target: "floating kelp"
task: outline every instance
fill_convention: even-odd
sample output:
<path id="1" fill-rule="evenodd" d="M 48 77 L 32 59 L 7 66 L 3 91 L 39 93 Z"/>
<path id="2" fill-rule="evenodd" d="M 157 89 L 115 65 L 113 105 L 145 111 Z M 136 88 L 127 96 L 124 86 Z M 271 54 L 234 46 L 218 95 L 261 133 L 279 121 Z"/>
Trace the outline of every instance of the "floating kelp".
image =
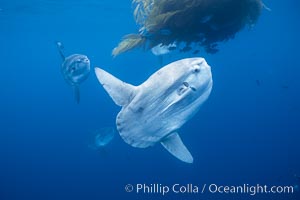
<path id="1" fill-rule="evenodd" d="M 119 44 L 113 51 L 114 56 L 138 47 L 143 47 L 147 50 L 152 48 L 158 45 L 163 46 L 167 46 L 172 44 L 177 46 L 181 52 L 192 50 L 191 45 L 196 44 L 204 48 L 209 53 L 213 53 L 217 52 L 217 43 L 233 38 L 235 34 L 247 25 L 251 26 L 255 24 L 259 17 L 264 6 L 261 0 L 133 0 L 133 5 L 135 6 L 134 15 L 136 23 L 140 26 L 139 34 L 132 34 L 125 36 Z M 184 44 L 184 47 L 176 44 Z"/>
<path id="2" fill-rule="evenodd" d="M 141 36 L 142 35 L 134 34 L 131 34 L 124 36 L 122 41 L 119 45 L 117 49 L 116 47 L 113 51 L 113 55 L 116 55 L 127 51 L 128 50 L 138 47 L 143 46 L 145 44 L 146 38 Z"/>

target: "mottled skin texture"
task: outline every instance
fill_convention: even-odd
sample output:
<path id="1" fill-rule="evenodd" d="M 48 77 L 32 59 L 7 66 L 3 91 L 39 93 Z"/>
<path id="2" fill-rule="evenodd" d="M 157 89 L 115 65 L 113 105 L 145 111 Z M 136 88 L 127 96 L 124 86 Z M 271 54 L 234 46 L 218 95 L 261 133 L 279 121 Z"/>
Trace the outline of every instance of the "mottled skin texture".
<path id="1" fill-rule="evenodd" d="M 200 106 L 208 97 L 212 88 L 212 77 L 210 69 L 206 62 L 203 58 L 191 58 L 175 62 L 168 65 L 156 72 L 147 80 L 141 85 L 136 87 L 135 96 L 131 99 L 129 104 L 124 106 L 118 115 L 116 121 L 118 131 L 125 142 L 135 147 L 145 148 L 159 142 L 167 136 L 175 132 L 197 112 Z"/>
<path id="2" fill-rule="evenodd" d="M 196 114 L 200 107 L 208 97 L 211 91 L 213 82 L 210 67 L 203 58 L 189 58 L 174 62 L 162 68 L 149 77 L 144 83 L 139 86 L 134 86 L 122 81 L 105 71 L 99 68 L 95 68 L 95 72 L 98 79 L 101 84 L 116 104 L 123 107 L 118 115 L 116 121 L 117 128 L 124 141 L 134 147 L 145 148 L 160 143 L 167 151 L 180 160 L 187 163 L 193 163 L 193 157 L 182 141 L 178 133 L 178 129 L 192 117 Z"/>

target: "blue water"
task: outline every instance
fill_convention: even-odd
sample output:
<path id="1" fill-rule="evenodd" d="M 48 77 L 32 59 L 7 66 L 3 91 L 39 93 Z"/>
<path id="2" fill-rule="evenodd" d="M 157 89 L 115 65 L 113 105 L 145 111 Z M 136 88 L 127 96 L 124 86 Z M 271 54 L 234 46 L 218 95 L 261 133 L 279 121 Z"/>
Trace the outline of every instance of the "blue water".
<path id="1" fill-rule="evenodd" d="M 108 71 L 124 81 L 138 85 L 161 67 L 157 57 L 148 52 L 136 50 L 112 58 L 111 51 L 125 34 L 137 32 L 137 28 L 132 15 L 132 7 L 130 1 L 90 0 L 83 1 L 77 0 L 27 0 L 0 0 L 0 58 L 1 62 L 0 89 L 0 200 L 24 199 L 28 200 L 103 199 L 277 199 L 300 199 L 299 191 L 292 194 L 259 194 L 254 196 L 242 194 L 212 194 L 208 192 L 201 194 L 138 194 L 134 192 L 128 193 L 124 190 L 125 184 L 161 184 L 170 186 L 176 183 L 183 185 L 192 184 L 200 187 L 204 184 L 235 185 L 250 184 L 273 185 L 280 186 L 300 184 L 294 175 L 300 175 L 300 72 L 299 49 L 300 40 L 299 11 L 300 3 L 295 0 L 278 1 L 264 0 L 265 4 L 273 11 L 264 10 L 254 29 L 245 29 L 232 40 L 220 45 L 220 51 L 213 55 L 201 54 L 212 67 L 214 83 L 212 94 L 196 116 L 185 125 L 180 131 L 182 139 L 194 157 L 194 164 L 183 163 L 172 156 L 159 145 L 146 149 L 137 149 L 127 145 L 117 134 L 111 143 L 107 145 L 105 152 L 99 152 L 88 148 L 88 140 L 92 131 L 99 128 L 114 125 L 116 115 L 120 109 L 114 103 L 99 84 L 93 71 L 88 80 L 81 85 L 81 104 L 75 102 L 71 87 L 65 83 L 60 72 L 61 60 L 54 44 L 57 40 L 63 42 L 66 54 L 81 53 L 90 57 L 92 68 L 98 66 Z M 173 54 L 164 58 L 164 64 L 193 55 L 189 54 Z"/>

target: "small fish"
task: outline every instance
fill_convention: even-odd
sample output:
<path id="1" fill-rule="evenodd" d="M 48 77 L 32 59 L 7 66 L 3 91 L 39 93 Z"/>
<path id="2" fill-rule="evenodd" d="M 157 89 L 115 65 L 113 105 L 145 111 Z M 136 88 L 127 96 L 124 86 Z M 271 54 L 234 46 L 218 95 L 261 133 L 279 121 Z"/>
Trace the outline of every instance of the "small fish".
<path id="1" fill-rule="evenodd" d="M 79 85 L 88 78 L 90 71 L 90 61 L 87 56 L 80 54 L 73 54 L 67 57 L 65 57 L 65 55 L 63 51 L 64 47 L 62 43 L 60 42 L 56 42 L 57 47 L 59 51 L 59 53 L 63 61 L 61 69 L 62 74 L 66 82 L 72 86 L 74 90 L 76 103 L 77 102 L 78 104 L 80 101 L 80 94 Z"/>

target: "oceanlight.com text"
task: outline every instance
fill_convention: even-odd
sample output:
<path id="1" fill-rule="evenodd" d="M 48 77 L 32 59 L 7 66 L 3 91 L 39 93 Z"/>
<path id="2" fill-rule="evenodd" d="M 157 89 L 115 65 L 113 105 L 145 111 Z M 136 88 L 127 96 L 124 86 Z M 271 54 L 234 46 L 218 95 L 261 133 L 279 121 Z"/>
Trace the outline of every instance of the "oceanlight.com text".
<path id="1" fill-rule="evenodd" d="M 294 194 L 294 186 L 271 186 L 258 184 L 254 185 L 246 184 L 238 185 L 234 185 L 228 186 L 230 185 L 206 184 L 199 185 L 193 184 L 180 184 L 176 183 L 171 185 L 155 183 L 151 184 L 139 183 L 137 184 L 127 184 L 125 187 L 125 191 L 129 193 L 144 194 L 155 194 L 166 195 L 171 193 L 176 194 L 202 194 L 206 193 L 215 194 L 244 194 L 253 196 L 259 194 Z"/>
<path id="2" fill-rule="evenodd" d="M 211 193 L 231 194 L 248 194 L 254 196 L 252 195 L 261 194 L 290 194 L 294 193 L 294 190 L 293 186 L 271 186 L 256 184 L 258 185 L 253 185 L 245 184 L 238 186 L 226 186 L 214 184 L 210 184 L 209 186 L 208 184 L 208 191 Z"/>

